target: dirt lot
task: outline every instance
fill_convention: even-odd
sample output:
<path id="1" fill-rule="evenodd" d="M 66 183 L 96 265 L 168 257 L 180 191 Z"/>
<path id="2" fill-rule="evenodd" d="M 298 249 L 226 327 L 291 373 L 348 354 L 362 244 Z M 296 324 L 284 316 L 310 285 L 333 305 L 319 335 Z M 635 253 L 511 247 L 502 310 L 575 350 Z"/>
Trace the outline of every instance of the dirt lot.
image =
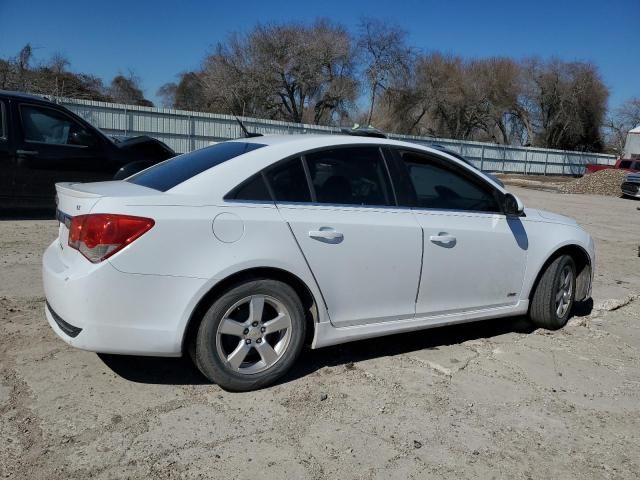
<path id="1" fill-rule="evenodd" d="M 629 300 L 640 292 L 640 201 L 581 195 L 564 195 L 514 187 L 528 206 L 545 208 L 576 217 L 597 239 L 598 261 L 594 292 L 595 308 L 589 316 L 575 317 L 569 326 L 559 332 L 534 331 L 524 319 L 511 319 L 412 333 L 305 353 L 297 369 L 278 386 L 254 393 L 232 394 L 206 383 L 186 360 L 104 356 L 72 349 L 56 337 L 45 322 L 39 270 L 40 255 L 57 230 L 54 221 L 1 221 L 0 231 L 0 477 L 20 479 L 155 478 L 399 478 L 534 478 L 639 478 L 640 474 L 640 302 Z"/>

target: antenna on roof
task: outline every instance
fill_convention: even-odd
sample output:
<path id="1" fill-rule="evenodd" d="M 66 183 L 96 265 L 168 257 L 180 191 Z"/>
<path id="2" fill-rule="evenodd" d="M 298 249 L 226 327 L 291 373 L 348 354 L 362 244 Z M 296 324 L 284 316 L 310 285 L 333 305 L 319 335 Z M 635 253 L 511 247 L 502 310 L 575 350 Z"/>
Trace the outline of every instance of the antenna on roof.
<path id="1" fill-rule="evenodd" d="M 342 128 L 341 132 L 348 135 L 357 136 L 371 137 L 380 138 L 388 138 L 385 133 L 371 126 L 361 126 L 357 123 L 351 128 Z"/>
<path id="2" fill-rule="evenodd" d="M 253 133 L 249 132 L 239 117 L 237 117 L 234 112 L 234 114 L 233 115 L 243 132 L 245 138 L 259 137 L 263 136 L 262 134 L 258 133 Z"/>
<path id="3" fill-rule="evenodd" d="M 250 138 L 263 136 L 262 134 L 249 132 L 248 130 L 240 119 L 235 113 L 233 108 L 229 102 L 223 97 L 223 100 L 227 107 L 231 112 L 236 121 L 239 125 L 244 134 L 244 138 Z"/>

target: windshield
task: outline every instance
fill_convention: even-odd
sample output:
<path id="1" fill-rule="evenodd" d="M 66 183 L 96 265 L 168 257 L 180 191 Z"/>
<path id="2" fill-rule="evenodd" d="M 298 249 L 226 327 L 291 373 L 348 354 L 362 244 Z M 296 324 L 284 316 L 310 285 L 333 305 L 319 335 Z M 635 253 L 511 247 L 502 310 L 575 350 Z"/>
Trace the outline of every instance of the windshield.
<path id="1" fill-rule="evenodd" d="M 175 157 L 152 167 L 132 176 L 126 180 L 132 183 L 162 191 L 166 191 L 187 180 L 207 170 L 228 160 L 265 146 L 264 144 L 236 142 L 224 142 Z"/>

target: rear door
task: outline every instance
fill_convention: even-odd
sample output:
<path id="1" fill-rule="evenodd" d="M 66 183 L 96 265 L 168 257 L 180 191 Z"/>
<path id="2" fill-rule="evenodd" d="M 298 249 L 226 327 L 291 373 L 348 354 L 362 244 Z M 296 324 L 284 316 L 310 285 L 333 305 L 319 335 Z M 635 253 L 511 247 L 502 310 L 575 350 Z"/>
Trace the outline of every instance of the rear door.
<path id="1" fill-rule="evenodd" d="M 496 192 L 490 184 L 465 168 L 440 157 L 409 150 L 396 150 L 397 156 L 405 177 L 404 186 L 410 193 L 400 201 L 411 208 L 423 232 L 424 250 L 421 281 L 416 306 L 416 318 L 468 312 L 515 305 L 520 298 L 525 270 L 528 240 L 520 219 L 507 217 L 502 213 Z"/>
<path id="2" fill-rule="evenodd" d="M 420 228 L 411 212 L 397 208 L 385 160 L 379 148 L 371 146 L 333 148 L 312 153 L 288 161 L 268 171 L 267 176 L 279 210 L 291 229 L 319 285 L 327 305 L 332 324 L 338 327 L 410 318 L 414 316 L 417 287 L 420 273 L 421 241 Z"/>
<path id="3" fill-rule="evenodd" d="M 69 182 L 83 182 L 109 179 L 115 171 L 105 153 L 105 140 L 87 128 L 70 115 L 56 108 L 25 102 L 20 102 L 16 112 L 17 119 L 16 126 L 16 163 L 14 187 L 15 194 L 39 205 L 52 206 L 55 193 L 55 183 L 64 181 Z"/>

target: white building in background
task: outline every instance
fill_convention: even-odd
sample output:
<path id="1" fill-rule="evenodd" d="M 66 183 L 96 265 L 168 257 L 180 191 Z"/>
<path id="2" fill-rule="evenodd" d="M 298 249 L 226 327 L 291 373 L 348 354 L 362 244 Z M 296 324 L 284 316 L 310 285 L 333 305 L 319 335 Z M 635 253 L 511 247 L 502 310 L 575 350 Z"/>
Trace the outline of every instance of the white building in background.
<path id="1" fill-rule="evenodd" d="M 623 154 L 621 158 L 624 159 L 636 160 L 640 160 L 640 126 L 637 126 L 629 131 L 626 139 L 625 146 Z"/>

